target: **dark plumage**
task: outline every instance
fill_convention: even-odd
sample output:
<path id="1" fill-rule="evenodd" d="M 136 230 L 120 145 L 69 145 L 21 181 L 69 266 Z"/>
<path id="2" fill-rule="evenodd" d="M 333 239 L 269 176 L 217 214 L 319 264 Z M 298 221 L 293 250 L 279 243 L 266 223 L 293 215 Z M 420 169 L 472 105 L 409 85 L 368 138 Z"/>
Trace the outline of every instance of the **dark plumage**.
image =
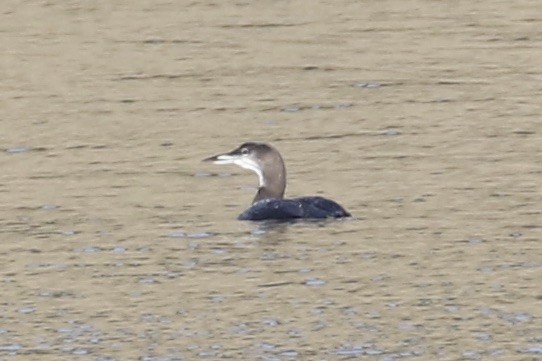
<path id="1" fill-rule="evenodd" d="M 349 217 L 350 213 L 334 201 L 319 196 L 303 197 L 291 199 L 283 199 L 286 183 L 286 171 L 283 160 L 279 152 L 273 147 L 267 144 L 250 142 L 243 144 L 229 153 L 222 154 L 205 159 L 204 161 L 210 161 L 216 164 L 234 164 L 253 171 L 259 176 L 259 188 L 253 202 L 252 206 L 239 215 L 238 219 L 258 221 L 263 220 L 316 219 Z"/>

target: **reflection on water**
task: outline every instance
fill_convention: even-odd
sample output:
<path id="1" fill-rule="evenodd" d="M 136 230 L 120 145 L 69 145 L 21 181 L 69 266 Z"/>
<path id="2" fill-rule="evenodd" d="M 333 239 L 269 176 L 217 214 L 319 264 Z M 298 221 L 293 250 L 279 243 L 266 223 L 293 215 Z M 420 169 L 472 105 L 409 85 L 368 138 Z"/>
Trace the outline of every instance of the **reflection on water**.
<path id="1" fill-rule="evenodd" d="M 493 256 L 495 248 L 506 246 L 500 241 L 480 241 L 478 237 L 448 242 L 441 237 L 420 236 L 419 228 L 385 230 L 368 227 L 365 220 L 298 222 L 236 222 L 239 232 L 220 233 L 212 226 L 206 231 L 172 231 L 165 237 L 136 237 L 125 239 L 116 231 L 98 235 L 112 241 L 101 242 L 84 232 L 68 235 L 50 234 L 39 249 L 12 245 L 11 253 L 2 256 L 5 265 L 16 259 L 19 266 L 2 276 L 11 302 L 4 304 L 4 326 L 0 329 L 1 351 L 5 355 L 49 354 L 58 357 L 88 357 L 94 359 L 117 359 L 117 355 L 136 355 L 151 360 L 172 360 L 190 358 L 229 358 L 302 359 L 319 353 L 331 358 L 367 357 L 382 360 L 435 357 L 473 359 L 522 355 L 534 357 L 541 354 L 536 339 L 536 316 L 527 295 L 526 302 L 509 302 L 520 296 L 531 277 L 530 272 L 540 268 L 539 261 L 521 262 L 521 256 Z M 446 344 L 467 341 L 458 357 Z M 27 338 L 19 327 L 34 326 L 33 337 Z M 394 233 L 401 234 L 401 241 L 394 240 Z M 40 209 L 28 213 L 33 219 Z M 133 348 L 134 343 L 141 346 L 136 353 Z M 510 338 L 524 341 L 511 344 Z M 36 222 L 35 227 L 47 226 Z"/>

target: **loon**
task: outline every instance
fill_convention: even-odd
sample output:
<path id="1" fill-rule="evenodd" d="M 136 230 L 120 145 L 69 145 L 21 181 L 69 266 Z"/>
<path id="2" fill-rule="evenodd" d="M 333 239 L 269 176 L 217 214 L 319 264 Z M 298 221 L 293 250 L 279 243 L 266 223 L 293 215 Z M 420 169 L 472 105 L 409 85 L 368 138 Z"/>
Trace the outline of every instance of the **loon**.
<path id="1" fill-rule="evenodd" d="M 333 200 L 318 196 L 313 196 L 288 199 L 283 199 L 286 186 L 286 171 L 283 159 L 280 154 L 273 146 L 264 143 L 246 142 L 230 152 L 210 157 L 202 160 L 216 164 L 233 164 L 252 171 L 257 174 L 259 181 L 259 187 L 250 207 L 238 216 L 238 220 L 250 220 L 254 221 L 271 220 L 316 219 L 350 217 L 350 213 Z"/>

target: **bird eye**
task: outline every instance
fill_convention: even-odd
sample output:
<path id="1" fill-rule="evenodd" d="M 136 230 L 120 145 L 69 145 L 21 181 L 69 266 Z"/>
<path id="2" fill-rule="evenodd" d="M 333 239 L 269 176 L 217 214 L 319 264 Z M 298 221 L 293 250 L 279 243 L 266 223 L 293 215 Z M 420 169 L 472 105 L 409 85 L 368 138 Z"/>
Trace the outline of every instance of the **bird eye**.
<path id="1" fill-rule="evenodd" d="M 247 155 L 249 152 L 250 151 L 246 148 L 242 148 L 241 150 L 241 154 L 243 155 Z"/>

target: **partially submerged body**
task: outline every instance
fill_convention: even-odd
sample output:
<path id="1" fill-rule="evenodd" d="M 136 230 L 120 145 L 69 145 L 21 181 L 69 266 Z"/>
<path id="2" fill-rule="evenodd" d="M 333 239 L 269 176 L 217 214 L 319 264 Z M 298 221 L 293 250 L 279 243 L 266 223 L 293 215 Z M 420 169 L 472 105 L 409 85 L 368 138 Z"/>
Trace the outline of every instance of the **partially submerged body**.
<path id="1" fill-rule="evenodd" d="M 266 199 L 258 201 L 238 216 L 238 220 L 262 220 L 273 219 L 278 220 L 301 219 L 312 219 L 335 218 L 347 217 L 351 215 L 342 207 L 334 201 L 317 196 L 305 197 L 290 199 Z"/>
<path id="2" fill-rule="evenodd" d="M 286 183 L 286 170 L 280 153 L 272 146 L 262 143 L 244 143 L 233 151 L 208 158 L 203 161 L 210 161 L 216 164 L 234 164 L 253 171 L 259 176 L 259 188 L 253 202 L 252 206 L 239 215 L 238 220 L 252 220 L 256 221 L 263 220 L 316 219 L 349 217 L 350 213 L 334 201 L 318 196 L 303 197 L 291 199 L 283 199 Z"/>

